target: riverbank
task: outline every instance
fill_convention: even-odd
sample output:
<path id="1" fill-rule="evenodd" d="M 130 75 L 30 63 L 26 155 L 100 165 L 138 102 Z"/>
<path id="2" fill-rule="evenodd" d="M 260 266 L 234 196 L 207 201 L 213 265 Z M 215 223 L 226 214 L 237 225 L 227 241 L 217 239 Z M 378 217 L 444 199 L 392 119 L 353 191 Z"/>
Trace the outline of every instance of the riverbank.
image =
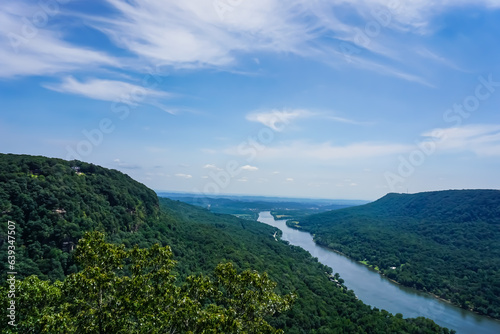
<path id="1" fill-rule="evenodd" d="M 390 278 L 378 269 L 377 269 L 363 261 L 359 261 L 340 251 L 327 246 L 321 243 L 317 242 L 315 235 L 304 229 L 300 226 L 298 221 L 286 220 L 286 226 L 292 229 L 311 235 L 313 241 L 317 246 L 345 257 L 365 267 L 373 272 L 378 274 L 385 279 L 392 283 L 408 289 L 412 289 L 420 293 L 423 293 L 432 297 L 440 301 L 461 309 L 462 310 L 473 313 L 478 316 L 487 318 L 500 324 L 500 319 L 495 318 L 485 314 L 482 314 L 472 309 L 467 308 L 463 308 L 461 305 L 454 303 L 450 300 L 441 297 L 429 291 L 417 288 L 413 286 L 408 286 L 401 283 L 395 280 Z"/>
<path id="2" fill-rule="evenodd" d="M 282 220 L 276 220 L 267 212 L 261 212 L 258 220 L 281 230 L 281 239 L 295 246 L 299 246 L 307 251 L 320 262 L 332 268 L 334 273 L 338 273 L 343 280 L 346 287 L 354 291 L 355 295 L 366 304 L 385 310 L 393 314 L 400 313 L 406 318 L 426 317 L 431 319 L 441 326 L 457 330 L 461 334 L 500 334 L 500 322 L 492 318 L 483 316 L 458 307 L 447 301 L 437 298 L 430 293 L 407 287 L 352 259 L 341 252 L 318 244 L 313 239 L 313 235 L 307 231 L 289 226 Z"/>

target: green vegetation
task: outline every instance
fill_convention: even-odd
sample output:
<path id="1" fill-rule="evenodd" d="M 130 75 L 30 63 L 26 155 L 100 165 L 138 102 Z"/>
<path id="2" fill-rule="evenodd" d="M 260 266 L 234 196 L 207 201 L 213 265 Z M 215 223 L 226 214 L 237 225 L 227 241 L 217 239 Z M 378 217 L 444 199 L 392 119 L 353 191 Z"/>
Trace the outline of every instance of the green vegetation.
<path id="1" fill-rule="evenodd" d="M 83 268 L 81 272 L 67 276 L 64 282 L 57 281 L 53 283 L 42 281 L 36 276 L 27 277 L 17 288 L 17 308 L 19 314 L 16 332 L 57 333 L 197 333 L 283 333 L 274 329 L 263 318 L 289 309 L 293 299 L 292 294 L 282 297 L 272 292 L 277 284 L 270 281 L 267 275 L 249 271 L 238 274 L 231 263 L 218 265 L 211 276 L 198 275 L 189 277 L 181 285 L 176 283 L 171 271 L 175 264 L 169 246 L 161 247 L 157 244 L 148 249 L 133 248 L 127 251 L 124 246 L 105 243 L 103 233 L 86 233 L 79 242 L 74 255 L 77 261 Z M 14 333 L 10 326 L 3 324 L 2 333 Z M 4 287 L 0 292 L 3 297 L 8 292 Z M 7 309 L 6 298 L 1 308 Z"/>
<path id="2" fill-rule="evenodd" d="M 375 202 L 362 206 L 324 213 L 301 219 L 299 226 L 290 223 L 289 226 L 303 229 L 315 234 L 315 241 L 319 244 L 343 253 L 378 270 L 385 275 L 404 285 L 427 291 L 462 307 L 491 317 L 500 318 L 500 191 L 494 190 L 459 190 L 422 193 L 412 195 L 400 194 L 389 194 Z"/>
<path id="3" fill-rule="evenodd" d="M 338 284 L 329 280 L 332 270 L 321 264 L 307 252 L 302 249 L 274 239 L 275 228 L 257 222 L 240 219 L 234 216 L 212 213 L 205 209 L 169 199 L 158 199 L 152 191 L 119 172 L 84 163 L 28 156 L 0 155 L 0 194 L 1 204 L 0 257 L 6 264 L 7 220 L 16 221 L 16 268 L 23 305 L 18 311 L 19 319 L 24 319 L 26 328 L 42 328 L 61 320 L 50 318 L 49 314 L 58 315 L 63 319 L 82 313 L 82 318 L 67 320 L 67 333 L 78 326 L 96 326 L 96 319 L 109 319 L 111 329 L 128 328 L 121 332 L 136 331 L 140 318 L 146 324 L 157 316 L 168 324 L 167 314 L 161 315 L 166 296 L 156 293 L 154 289 L 177 291 L 188 300 L 200 316 L 199 320 L 189 324 L 195 333 L 210 333 L 211 325 L 206 323 L 215 314 L 238 308 L 221 279 L 227 277 L 240 282 L 241 294 L 253 291 L 246 283 L 258 274 L 266 280 L 263 293 L 279 301 L 293 294 L 296 298 L 291 308 L 283 313 L 267 312 L 266 304 L 256 299 L 257 318 L 287 333 L 450 333 L 426 318 L 406 319 L 366 305 L 347 290 L 337 275 Z M 199 297 L 186 287 L 206 283 L 216 291 L 223 292 L 222 299 Z M 116 264 L 116 268 L 93 264 L 90 250 L 75 251 L 72 245 L 85 236 L 83 245 L 93 243 L 94 257 Z M 105 301 L 110 304 L 98 303 L 96 291 L 87 289 L 108 281 Z M 106 234 L 107 243 L 84 234 L 88 231 L 100 231 Z M 249 312 L 233 314 L 233 325 L 243 324 Z M 133 264 L 139 262 L 147 276 L 136 274 Z M 0 302 L 5 306 L 7 295 L 1 291 Z M 110 308 L 117 299 L 123 307 L 118 309 Z M 117 319 L 108 316 L 114 313 L 124 315 Z M 228 332 L 243 332 L 232 326 Z M 142 295 L 144 285 L 151 292 Z M 6 308 L 2 306 L 2 316 L 5 320 Z M 145 305 L 144 311 L 138 311 L 139 305 Z M 162 284 L 149 284 L 155 279 Z M 223 326 L 223 321 L 212 325 Z M 100 329 L 88 327 L 91 332 Z M 165 257 L 157 257 L 162 251 Z M 173 267 L 172 260 L 178 261 Z"/>
<path id="4" fill-rule="evenodd" d="M 105 231 L 118 237 L 139 231 L 142 227 L 155 225 L 159 218 L 159 203 L 155 193 L 122 173 L 82 162 L 18 155 L 0 155 L 0 223 L 0 245 L 6 241 L 8 219 L 16 223 L 17 262 L 16 266 L 20 274 L 19 278 L 36 275 L 42 279 L 61 280 L 69 273 L 75 272 L 77 269 L 68 251 L 74 247 L 85 231 L 96 230 Z M 7 262 L 5 248 L 3 248 L 0 257 L 2 272 L 1 279 L 5 278 Z"/>

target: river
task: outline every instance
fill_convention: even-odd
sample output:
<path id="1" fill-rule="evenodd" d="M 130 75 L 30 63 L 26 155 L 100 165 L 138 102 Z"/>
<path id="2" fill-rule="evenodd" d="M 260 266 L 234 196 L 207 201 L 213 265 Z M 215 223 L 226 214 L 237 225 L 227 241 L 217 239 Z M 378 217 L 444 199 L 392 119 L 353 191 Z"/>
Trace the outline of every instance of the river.
<path id="1" fill-rule="evenodd" d="M 332 268 L 334 273 L 338 272 L 344 280 L 344 284 L 350 289 L 365 303 L 377 308 L 386 310 L 394 314 L 402 313 L 405 318 L 424 316 L 431 319 L 440 325 L 455 330 L 460 334 L 500 334 L 500 322 L 457 307 L 426 294 L 394 283 L 375 271 L 353 260 L 315 244 L 310 233 L 290 228 L 285 224 L 286 220 L 279 220 L 275 221 L 270 212 L 260 212 L 258 221 L 278 228 L 283 232 L 282 239 L 293 245 L 299 246 L 311 253 L 312 257 L 317 257 L 320 262 Z"/>

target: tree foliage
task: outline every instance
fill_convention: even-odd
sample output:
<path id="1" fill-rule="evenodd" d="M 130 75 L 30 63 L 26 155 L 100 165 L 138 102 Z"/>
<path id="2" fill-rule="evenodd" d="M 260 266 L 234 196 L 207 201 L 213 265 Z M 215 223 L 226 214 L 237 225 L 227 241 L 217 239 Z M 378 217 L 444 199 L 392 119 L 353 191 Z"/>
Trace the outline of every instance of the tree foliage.
<path id="1" fill-rule="evenodd" d="M 159 205 L 156 193 L 122 173 L 79 161 L 69 161 L 24 155 L 0 154 L 0 221 L 5 222 L 9 220 L 16 223 L 16 241 L 18 245 L 18 267 L 21 278 L 34 274 L 43 279 L 62 280 L 66 274 L 77 270 L 69 254 L 85 231 L 96 230 L 114 234 L 121 232 L 136 232 L 144 226 L 156 223 L 159 215 Z M 5 247 L 1 247 L 7 239 L 7 224 L 0 224 L 0 265 L 7 265 Z M 4 278 L 5 269 L 0 278 Z"/>
<path id="2" fill-rule="evenodd" d="M 413 194 L 390 194 L 375 202 L 362 206 L 315 215 L 302 219 L 298 223 L 288 222 L 291 227 L 298 227 L 315 234 L 315 241 L 319 244 L 341 252 L 378 270 L 385 275 L 404 285 L 430 292 L 457 305 L 491 317 L 500 318 L 500 190 L 457 190 Z"/>
<path id="3" fill-rule="evenodd" d="M 22 333 L 36 332 L 49 333 L 281 333 L 266 322 L 265 317 L 288 310 L 294 299 L 293 295 L 280 296 L 274 292 L 276 285 L 267 275 L 252 271 L 237 272 L 231 262 L 218 265 L 212 275 L 189 276 L 184 283 L 177 284 L 172 271 L 175 264 L 169 246 L 162 247 L 157 244 L 148 249 L 134 248 L 128 251 L 121 245 L 106 243 L 103 234 L 95 232 L 86 234 L 79 242 L 75 254 L 76 260 L 83 267 L 82 271 L 70 275 L 62 282 L 51 283 L 32 276 L 19 283 L 20 296 L 18 300 L 20 317 L 17 323 L 17 330 Z M 4 322 L 3 333 L 12 332 Z M 5 290 L 0 292 L 5 299 Z"/>

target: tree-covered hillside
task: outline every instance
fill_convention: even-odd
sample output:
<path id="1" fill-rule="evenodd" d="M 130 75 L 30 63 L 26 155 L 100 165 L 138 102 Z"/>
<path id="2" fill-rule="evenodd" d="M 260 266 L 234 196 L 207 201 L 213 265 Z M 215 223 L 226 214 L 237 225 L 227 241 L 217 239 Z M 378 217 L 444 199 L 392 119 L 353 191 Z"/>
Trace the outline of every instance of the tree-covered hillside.
<path id="1" fill-rule="evenodd" d="M 382 273 L 404 285 L 433 293 L 462 307 L 500 319 L 500 190 L 452 190 L 446 191 L 411 194 L 389 194 L 375 202 L 362 206 L 339 210 L 307 217 L 297 222 L 289 221 L 288 224 L 308 231 L 314 234 L 317 243 L 338 251 L 375 268 Z"/>
<path id="2" fill-rule="evenodd" d="M 74 246 L 85 231 L 100 230 L 115 234 L 121 232 L 127 233 L 136 232 L 144 225 L 150 225 L 157 221 L 159 213 L 158 199 L 156 193 L 122 173 L 79 161 L 69 161 L 22 155 L 10 155 L 0 154 L 0 222 L 0 247 L 5 243 L 7 232 L 7 220 L 13 221 L 16 225 L 16 243 L 23 246 L 18 249 L 18 267 L 21 277 L 34 274 L 44 279 L 62 279 L 66 273 L 74 272 L 76 268 L 68 253 Z M 6 266 L 5 250 L 2 246 L 1 266 Z"/>
<path id="3" fill-rule="evenodd" d="M 267 274 L 277 285 L 274 292 L 281 296 L 292 293 L 297 296 L 290 311 L 265 318 L 271 326 L 289 333 L 449 333 L 426 318 L 408 319 L 372 308 L 356 298 L 352 292 L 330 281 L 331 269 L 319 263 L 302 249 L 274 239 L 275 228 L 260 223 L 222 214 L 214 214 L 205 209 L 166 199 L 158 199 L 152 191 L 119 172 L 80 162 L 67 162 L 62 160 L 28 156 L 0 155 L 0 187 L 2 208 L 0 242 L 2 264 L 6 263 L 7 220 L 16 222 L 16 262 L 17 280 L 35 274 L 42 280 L 65 280 L 65 283 L 40 282 L 32 277 L 20 286 L 26 288 L 27 293 L 36 293 L 35 300 L 45 306 L 52 301 L 40 299 L 39 294 L 46 290 L 56 300 L 72 300 L 72 285 L 66 285 L 67 277 L 81 277 L 90 270 L 75 260 L 73 246 L 88 231 L 100 231 L 106 234 L 106 240 L 115 244 L 123 244 L 126 251 L 137 245 L 141 249 L 151 248 L 155 244 L 171 247 L 173 259 L 178 262 L 171 270 L 172 277 L 177 277 L 177 282 L 185 282 L 190 275 L 211 274 L 222 263 L 231 263 L 237 273 L 249 270 Z M 61 308 L 58 303 L 49 304 L 64 316 L 72 316 L 73 306 L 92 316 L 96 314 L 84 299 L 86 295 L 81 288 L 78 299 Z M 117 294 L 110 295 L 111 300 L 117 296 L 125 298 L 125 305 L 130 302 L 117 286 L 110 286 Z M 109 272 L 114 282 L 130 281 L 125 277 Z M 32 307 L 31 321 L 39 314 L 38 307 Z M 89 275 L 79 287 L 92 286 Z M 90 267 L 92 276 L 102 269 Z M 156 303 L 140 297 L 150 307 Z M 6 294 L 2 294 L 2 305 L 6 305 Z M 154 314 L 141 314 L 146 317 L 154 317 Z"/>

